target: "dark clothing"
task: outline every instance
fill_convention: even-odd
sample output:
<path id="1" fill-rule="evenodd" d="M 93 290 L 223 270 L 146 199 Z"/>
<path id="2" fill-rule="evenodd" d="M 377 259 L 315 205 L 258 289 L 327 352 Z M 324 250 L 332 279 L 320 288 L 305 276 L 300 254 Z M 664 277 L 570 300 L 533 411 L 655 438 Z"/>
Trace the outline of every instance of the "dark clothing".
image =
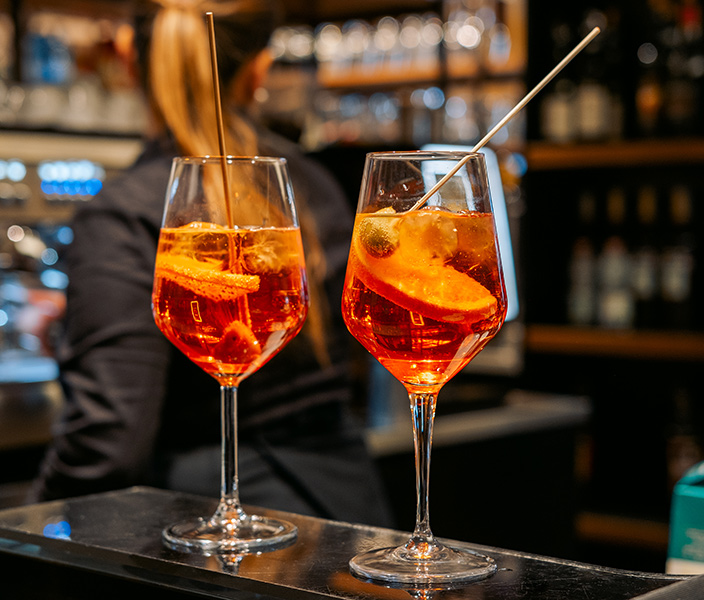
<path id="1" fill-rule="evenodd" d="M 106 184 L 100 195 L 77 213 L 73 223 L 74 241 L 66 253 L 69 282 L 65 337 L 58 354 L 67 404 L 34 490 L 34 499 L 49 499 L 146 484 L 217 496 L 220 476 L 220 412 L 218 383 L 180 353 L 155 326 L 150 306 L 155 256 L 171 162 L 177 151 L 165 142 L 153 142 L 132 168 Z M 327 262 L 326 289 L 333 324 L 327 329 L 331 366 L 323 368 L 317 362 L 304 330 L 264 367 L 241 384 L 238 395 L 241 499 L 245 503 L 351 521 L 386 524 L 386 514 L 359 430 L 347 410 L 351 399 L 348 357 L 350 340 L 341 318 L 339 307 L 352 222 L 347 202 L 329 174 L 303 156 L 295 145 L 266 132 L 260 136 L 260 154 L 287 157 L 297 202 L 306 202 L 316 221 Z"/>

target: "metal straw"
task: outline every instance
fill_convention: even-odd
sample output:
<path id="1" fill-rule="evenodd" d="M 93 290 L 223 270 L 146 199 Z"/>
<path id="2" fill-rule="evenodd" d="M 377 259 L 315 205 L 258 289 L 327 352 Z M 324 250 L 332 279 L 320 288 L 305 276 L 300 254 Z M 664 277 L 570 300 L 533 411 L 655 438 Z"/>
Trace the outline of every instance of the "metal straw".
<path id="1" fill-rule="evenodd" d="M 579 53 L 600 33 L 600 27 L 595 27 L 579 44 L 556 65 L 524 98 L 491 129 L 472 149 L 470 153 L 461 160 L 420 199 L 416 203 L 410 210 L 415 210 L 419 208 L 449 180 L 471 157 L 471 153 L 476 153 L 480 149 L 511 119 L 548 83 Z"/>
<path id="2" fill-rule="evenodd" d="M 231 212 L 230 189 L 227 168 L 227 155 L 225 145 L 225 134 L 221 101 L 219 77 L 217 67 L 217 58 L 213 14 L 212 12 L 205 12 L 208 27 L 213 85 L 214 102 L 216 111 L 217 126 L 221 168 L 222 172 L 226 206 L 228 228 L 233 229 L 233 220 Z"/>

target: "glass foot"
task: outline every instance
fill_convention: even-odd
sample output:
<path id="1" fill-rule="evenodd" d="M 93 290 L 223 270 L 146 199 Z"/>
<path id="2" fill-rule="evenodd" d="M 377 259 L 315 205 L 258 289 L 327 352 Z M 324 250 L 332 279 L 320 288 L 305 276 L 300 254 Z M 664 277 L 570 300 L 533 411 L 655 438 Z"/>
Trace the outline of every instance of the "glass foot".
<path id="1" fill-rule="evenodd" d="M 436 544 L 430 552 L 422 556 L 410 551 L 407 546 L 379 549 L 360 554 L 352 558 L 349 564 L 351 572 L 358 577 L 387 583 L 410 584 L 427 584 L 432 583 L 443 584 L 466 582 L 487 578 L 495 573 L 497 569 L 495 561 L 491 558 L 467 549 L 456 549 Z"/>
<path id="2" fill-rule="evenodd" d="M 297 533 L 297 527 L 289 522 L 256 515 L 246 515 L 241 518 L 220 520 L 215 518 L 181 522 L 166 527 L 161 534 L 166 547 L 179 551 L 206 554 L 223 554 L 268 551 L 283 547 L 295 540 Z"/>

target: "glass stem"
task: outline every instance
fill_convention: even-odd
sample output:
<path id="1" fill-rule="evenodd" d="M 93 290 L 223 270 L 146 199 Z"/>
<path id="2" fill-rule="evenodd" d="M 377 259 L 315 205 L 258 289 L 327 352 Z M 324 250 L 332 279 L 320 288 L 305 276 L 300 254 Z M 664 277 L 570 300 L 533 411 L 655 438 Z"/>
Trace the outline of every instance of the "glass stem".
<path id="1" fill-rule="evenodd" d="M 237 417 L 237 386 L 221 386 L 221 450 L 222 456 L 221 465 L 221 496 L 219 505 L 215 515 L 216 519 L 232 521 L 240 519 L 246 516 L 239 499 L 238 462 Z"/>
<path id="2" fill-rule="evenodd" d="M 436 393 L 409 393 L 413 424 L 416 477 L 417 507 L 415 529 L 407 548 L 422 555 L 426 554 L 434 543 L 433 537 L 429 523 L 429 477 L 433 427 L 436 405 Z"/>

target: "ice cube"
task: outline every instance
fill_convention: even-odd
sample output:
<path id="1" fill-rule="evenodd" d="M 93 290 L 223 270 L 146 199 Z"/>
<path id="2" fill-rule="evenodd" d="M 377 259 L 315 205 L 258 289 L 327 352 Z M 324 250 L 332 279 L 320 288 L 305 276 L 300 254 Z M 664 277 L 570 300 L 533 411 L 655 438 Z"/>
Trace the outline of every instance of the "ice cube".
<path id="1" fill-rule="evenodd" d="M 285 240 L 279 231 L 263 229 L 250 231 L 242 240 L 241 255 L 246 270 L 251 273 L 263 274 L 281 272 L 286 271 L 297 265 L 298 257 L 295 252 L 296 248 L 292 248 L 286 245 Z"/>
<path id="2" fill-rule="evenodd" d="M 452 258 L 458 250 L 458 233 L 453 220 L 448 214 L 436 209 L 429 208 L 405 214 L 399 225 L 399 251 L 403 253 L 404 258 L 412 263 L 443 264 Z"/>
<path id="3" fill-rule="evenodd" d="M 224 262 L 226 256 L 228 241 L 223 227 L 213 223 L 205 222 L 192 222 L 182 228 L 189 232 L 190 243 L 184 247 L 184 254 L 193 258 L 201 262 L 219 264 Z"/>

